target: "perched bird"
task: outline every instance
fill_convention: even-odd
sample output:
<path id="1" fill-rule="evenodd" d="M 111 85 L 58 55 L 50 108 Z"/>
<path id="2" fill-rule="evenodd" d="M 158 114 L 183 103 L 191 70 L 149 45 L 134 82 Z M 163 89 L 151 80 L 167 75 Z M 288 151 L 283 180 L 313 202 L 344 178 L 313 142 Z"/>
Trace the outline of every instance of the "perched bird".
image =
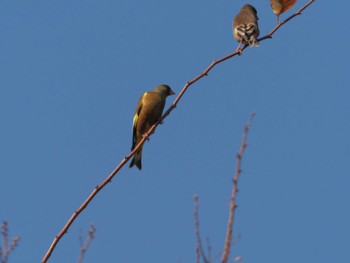
<path id="1" fill-rule="evenodd" d="M 295 4 L 297 0 L 270 0 L 270 3 L 273 11 L 276 15 L 277 17 L 277 21 L 278 25 L 280 23 L 279 16 L 283 13 L 287 11 Z"/>
<path id="2" fill-rule="evenodd" d="M 235 17 L 233 23 L 233 33 L 236 40 L 241 44 L 246 44 L 250 46 L 259 46 L 257 39 L 260 33 L 259 31 L 257 11 L 252 5 L 246 4 L 240 9 L 239 13 Z"/>
<path id="3" fill-rule="evenodd" d="M 131 151 L 135 148 L 142 139 L 144 134 L 158 121 L 162 114 L 165 105 L 166 99 L 169 95 L 175 94 L 168 85 L 159 85 L 152 90 L 143 94 L 139 100 L 134 116 L 132 129 L 133 133 Z M 129 167 L 136 165 L 137 168 L 141 170 L 142 165 L 141 161 L 142 153 L 142 146 L 134 155 Z"/>

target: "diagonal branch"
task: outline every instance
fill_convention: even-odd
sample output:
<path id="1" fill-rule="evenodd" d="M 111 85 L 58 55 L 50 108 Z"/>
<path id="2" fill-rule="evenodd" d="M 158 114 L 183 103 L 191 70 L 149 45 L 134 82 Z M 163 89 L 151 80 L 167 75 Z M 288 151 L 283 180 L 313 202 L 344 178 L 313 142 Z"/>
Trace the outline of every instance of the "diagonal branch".
<path id="1" fill-rule="evenodd" d="M 234 51 L 233 53 L 229 54 L 224 57 L 214 61 L 200 74 L 191 80 L 186 82 L 186 83 L 179 94 L 175 99 L 171 106 L 168 109 L 161 117 L 158 122 L 151 127 L 148 132 L 144 134 L 144 137 L 134 149 L 126 156 L 124 158 L 117 166 L 100 184 L 95 187 L 87 198 L 75 212 L 71 216 L 62 229 L 54 239 L 51 244 L 49 248 L 42 259 L 41 263 L 46 263 L 55 248 L 60 240 L 68 230 L 72 224 L 79 215 L 87 206 L 98 192 L 108 184 L 118 172 L 129 160 L 151 135 L 155 130 L 158 125 L 175 109 L 178 103 L 189 87 L 198 81 L 205 76 L 218 64 L 223 62 L 235 56 L 243 54 L 243 53 L 247 46 L 244 46 L 242 49 Z M 316 0 L 310 0 L 307 4 L 294 14 L 289 17 L 278 25 L 267 35 L 259 39 L 260 42 L 267 39 L 271 39 L 273 34 L 278 30 L 285 24 L 298 15 Z"/>
<path id="2" fill-rule="evenodd" d="M 238 183 L 239 177 L 241 173 L 241 162 L 243 155 L 245 149 L 247 145 L 247 138 L 251 123 L 255 115 L 254 111 L 250 116 L 249 120 L 244 129 L 241 145 L 240 149 L 236 156 L 237 161 L 235 171 L 233 182 L 232 192 L 231 195 L 229 209 L 229 216 L 226 233 L 226 238 L 223 252 L 222 256 L 221 263 L 227 263 L 229 258 L 230 251 L 232 238 L 233 226 L 236 206 L 236 199 L 238 191 Z"/>

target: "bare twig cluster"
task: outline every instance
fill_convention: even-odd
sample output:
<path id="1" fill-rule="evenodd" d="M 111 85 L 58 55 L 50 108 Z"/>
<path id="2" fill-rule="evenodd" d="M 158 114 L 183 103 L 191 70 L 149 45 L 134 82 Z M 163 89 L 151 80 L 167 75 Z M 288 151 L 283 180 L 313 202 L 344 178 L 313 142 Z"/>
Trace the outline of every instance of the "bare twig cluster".
<path id="1" fill-rule="evenodd" d="M 251 123 L 255 115 L 254 111 L 250 116 L 250 117 L 244 129 L 241 145 L 239 150 L 236 156 L 236 166 L 233 181 L 231 197 L 230 196 L 229 214 L 225 240 L 223 252 L 222 254 L 221 263 L 227 263 L 229 259 L 232 238 L 235 210 L 237 206 L 236 201 L 238 190 L 238 183 L 241 172 L 241 163 L 244 152 L 247 146 L 247 138 Z M 199 221 L 198 210 L 199 206 L 198 201 L 198 197 L 196 194 L 194 197 L 194 212 L 195 232 L 197 241 L 196 252 L 196 262 L 200 263 L 200 257 L 202 258 L 204 263 L 211 263 L 210 256 L 206 257 L 202 244 L 201 239 L 199 227 Z M 208 255 L 210 255 L 211 246 L 208 242 Z M 236 257 L 236 261 L 241 259 L 240 257 Z"/>
<path id="2" fill-rule="evenodd" d="M 90 194 L 77 210 L 73 213 L 57 236 L 53 240 L 50 246 L 44 256 L 41 262 L 44 263 L 48 260 L 58 243 L 63 236 L 68 230 L 72 224 L 79 215 L 87 206 L 99 191 L 103 189 L 107 184 L 111 182 L 114 177 L 118 172 L 129 160 L 138 150 L 144 143 L 154 132 L 156 128 L 159 124 L 163 122 L 167 117 L 176 107 L 178 103 L 189 87 L 201 79 L 205 76 L 217 65 L 235 56 L 243 54 L 243 53 L 248 46 L 246 46 L 227 55 L 222 58 L 213 61 L 204 71 L 194 78 L 186 83 L 179 94 L 171 105 L 168 109 L 162 116 L 157 123 L 152 126 L 146 134 L 144 134 L 143 139 L 139 143 L 117 166 L 101 183 L 94 188 Z M 278 30 L 284 25 L 295 17 L 301 14 L 306 8 L 312 4 L 316 0 L 311 0 L 295 13 L 280 23 L 272 29 L 272 31 L 263 37 L 257 40 L 261 42 L 268 39 L 271 39 L 276 32 Z"/>
<path id="3" fill-rule="evenodd" d="M 8 261 L 9 256 L 13 250 L 17 247 L 20 240 L 20 238 L 19 236 L 13 237 L 10 243 L 9 242 L 9 238 L 8 234 L 9 232 L 8 225 L 6 221 L 5 221 L 0 225 L 1 231 L 1 233 L 3 241 L 3 247 L 0 247 L 0 263 L 7 263 Z"/>
<path id="4" fill-rule="evenodd" d="M 83 262 L 83 258 L 90 244 L 94 237 L 95 232 L 96 230 L 94 225 L 92 224 L 91 224 L 88 232 L 88 236 L 85 241 L 86 242 L 83 242 L 83 238 L 81 235 L 79 238 L 81 247 L 80 252 L 80 254 L 78 258 L 77 263 L 81 263 Z"/>
<path id="5" fill-rule="evenodd" d="M 200 259 L 202 258 L 204 263 L 210 263 L 212 262 L 211 255 L 211 248 L 210 241 L 208 237 L 206 238 L 207 244 L 207 255 L 205 254 L 201 239 L 199 224 L 199 199 L 198 195 L 194 195 L 194 214 L 195 232 L 197 241 L 197 245 L 195 250 L 196 258 L 196 263 L 200 263 Z"/>

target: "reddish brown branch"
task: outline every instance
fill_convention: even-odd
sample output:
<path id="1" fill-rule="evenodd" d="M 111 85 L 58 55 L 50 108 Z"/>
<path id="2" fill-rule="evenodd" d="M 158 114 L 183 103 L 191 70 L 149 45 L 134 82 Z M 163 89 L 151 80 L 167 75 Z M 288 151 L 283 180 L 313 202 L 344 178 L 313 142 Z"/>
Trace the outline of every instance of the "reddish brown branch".
<path id="1" fill-rule="evenodd" d="M 239 151 L 236 156 L 237 161 L 235 171 L 233 182 L 232 192 L 231 195 L 229 209 L 229 215 L 226 233 L 226 238 L 223 252 L 222 256 L 221 263 L 227 263 L 229 258 L 230 251 L 232 238 L 233 226 L 234 218 L 235 214 L 235 210 L 237 206 L 236 203 L 236 199 L 238 191 L 238 183 L 239 177 L 241 173 L 241 163 L 244 151 L 247 145 L 247 142 L 246 144 L 248 134 L 251 124 L 252 121 L 256 113 L 252 113 L 244 129 L 244 131 L 241 144 Z"/>
<path id="2" fill-rule="evenodd" d="M 96 230 L 93 224 L 91 224 L 89 229 L 88 236 L 84 244 L 83 245 L 82 238 L 83 237 L 80 237 L 81 241 L 81 248 L 79 257 L 77 261 L 77 263 L 82 263 L 83 259 L 84 256 L 91 242 L 94 237 L 95 230 Z"/>
<path id="3" fill-rule="evenodd" d="M 54 239 L 42 260 L 41 263 L 46 263 L 58 243 L 63 236 L 68 230 L 71 225 L 78 216 L 86 207 L 98 192 L 108 184 L 122 167 L 126 164 L 129 160 L 151 135 L 155 130 L 158 125 L 175 109 L 179 101 L 182 97 L 189 87 L 205 76 L 218 64 L 223 62 L 237 55 L 241 55 L 248 46 L 244 46 L 241 50 L 236 50 L 232 53 L 220 59 L 214 61 L 200 74 L 196 77 L 189 81 L 187 81 L 185 85 L 170 107 L 168 109 L 162 116 L 158 122 L 151 127 L 144 137 L 134 149 L 134 150 L 130 152 L 106 178 L 106 179 L 93 189 L 91 193 L 87 198 L 81 205 L 72 215 L 66 223 L 62 229 Z M 302 8 L 296 13 L 291 16 L 282 22 L 277 26 L 267 35 L 259 39 L 260 42 L 271 38 L 274 33 L 285 24 L 293 18 L 298 15 L 316 0 L 311 0 Z"/>
<path id="4" fill-rule="evenodd" d="M 195 232 L 197 240 L 197 247 L 199 255 L 198 256 L 198 260 L 200 255 L 201 256 L 202 256 L 204 263 L 209 263 L 205 255 L 202 244 L 201 239 L 199 227 L 199 219 L 198 212 L 199 206 L 198 199 L 198 195 L 195 195 L 194 198 L 194 216 L 195 228 Z"/>

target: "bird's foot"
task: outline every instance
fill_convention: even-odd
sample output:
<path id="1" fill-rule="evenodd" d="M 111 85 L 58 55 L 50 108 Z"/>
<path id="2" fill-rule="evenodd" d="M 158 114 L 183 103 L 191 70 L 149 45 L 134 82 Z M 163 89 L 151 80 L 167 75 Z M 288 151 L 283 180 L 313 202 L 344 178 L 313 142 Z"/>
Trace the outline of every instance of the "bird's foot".
<path id="1" fill-rule="evenodd" d="M 238 46 L 235 52 L 238 52 L 238 54 L 240 57 L 243 53 L 243 48 L 242 50 L 241 46 Z"/>

